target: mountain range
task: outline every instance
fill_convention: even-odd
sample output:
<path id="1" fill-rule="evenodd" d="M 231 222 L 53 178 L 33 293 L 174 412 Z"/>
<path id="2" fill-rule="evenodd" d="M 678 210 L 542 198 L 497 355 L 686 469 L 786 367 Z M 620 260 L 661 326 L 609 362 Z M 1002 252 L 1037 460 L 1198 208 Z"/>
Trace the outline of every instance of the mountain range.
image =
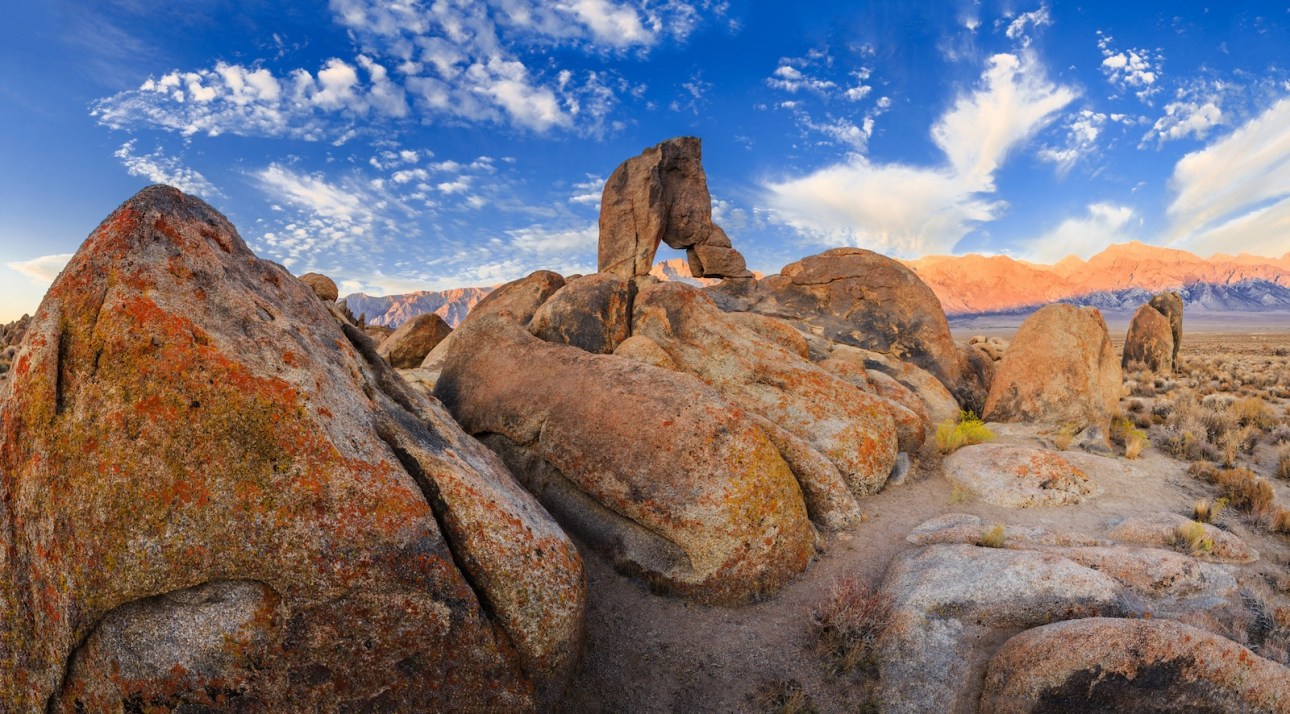
<path id="1" fill-rule="evenodd" d="M 1217 254 L 1206 259 L 1186 251 L 1134 242 L 1114 245 L 1087 260 L 1072 255 L 1050 266 L 999 255 L 930 256 L 903 262 L 931 287 L 949 316 L 1024 312 L 1055 301 L 1094 306 L 1104 310 L 1135 309 L 1157 291 L 1178 290 L 1187 306 L 1217 312 L 1290 311 L 1290 252 L 1277 259 L 1251 255 Z M 343 298 L 354 315 L 366 315 L 368 324 L 394 327 L 419 314 L 433 311 L 454 327 L 496 286 L 418 292 L 380 297 L 357 293 Z M 650 274 L 663 281 L 681 281 L 700 286 L 712 285 L 716 280 L 691 277 L 685 259 L 677 258 L 656 263 Z"/>

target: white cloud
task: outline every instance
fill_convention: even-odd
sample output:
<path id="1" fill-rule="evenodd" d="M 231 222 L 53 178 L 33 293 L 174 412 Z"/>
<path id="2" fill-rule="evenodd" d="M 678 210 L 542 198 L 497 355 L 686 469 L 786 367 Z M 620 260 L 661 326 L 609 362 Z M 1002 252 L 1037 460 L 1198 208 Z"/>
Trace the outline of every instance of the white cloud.
<path id="1" fill-rule="evenodd" d="M 166 156 L 159 148 L 149 154 L 137 156 L 134 152 L 136 140 L 132 139 L 121 146 L 113 155 L 120 160 L 130 175 L 144 177 L 155 183 L 167 184 L 187 193 L 203 196 L 208 198 L 223 196 L 222 192 L 206 179 L 200 172 L 183 166 L 177 158 Z"/>
<path id="2" fill-rule="evenodd" d="M 1088 109 L 1082 109 L 1071 116 L 1067 124 L 1066 143 L 1060 147 L 1046 146 L 1036 154 L 1041 159 L 1055 164 L 1059 174 L 1066 174 L 1078 161 L 1098 152 L 1098 140 L 1108 119 L 1108 115 Z"/>
<path id="3" fill-rule="evenodd" d="M 1144 139 L 1157 138 L 1162 142 L 1181 138 L 1191 135 L 1198 139 L 1206 138 L 1211 128 L 1226 123 L 1222 109 L 1214 101 L 1207 101 L 1202 104 L 1181 101 L 1167 104 L 1164 108 L 1164 116 L 1158 119 Z"/>
<path id="4" fill-rule="evenodd" d="M 1157 51 L 1153 52 L 1139 48 L 1117 51 L 1112 45 L 1114 38 L 1099 32 L 1098 45 L 1104 57 L 1100 67 L 1108 82 L 1121 91 L 1133 91 L 1141 101 L 1150 103 L 1150 98 L 1160 90 L 1157 84 L 1161 71 L 1160 67 L 1164 60 L 1163 52 Z"/>
<path id="5" fill-rule="evenodd" d="M 1176 196 L 1167 211 L 1172 223 L 1170 235 L 1172 242 L 1202 253 L 1226 250 L 1238 244 L 1245 250 L 1279 255 L 1290 248 L 1287 244 L 1290 224 L 1290 98 L 1282 98 L 1260 115 L 1203 149 L 1187 154 L 1176 165 L 1170 182 Z"/>
<path id="6" fill-rule="evenodd" d="M 7 262 L 6 267 L 23 274 L 35 283 L 44 284 L 52 283 L 73 256 L 73 254 L 58 254 L 38 257 L 30 260 Z"/>
<path id="7" fill-rule="evenodd" d="M 537 225 L 505 232 L 511 237 L 511 246 L 517 250 L 545 255 L 559 253 L 570 253 L 594 251 L 598 243 L 598 225 L 593 224 L 574 228 L 554 228 Z"/>
<path id="8" fill-rule="evenodd" d="M 1010 23 L 1005 31 L 1006 36 L 1010 39 L 1019 41 L 1022 47 L 1029 47 L 1033 41 L 1028 29 L 1032 31 L 1052 24 L 1052 18 L 1046 5 L 1042 5 L 1039 9 L 1019 15 Z"/>
<path id="9" fill-rule="evenodd" d="M 1096 203 L 1088 206 L 1086 216 L 1064 219 L 1057 227 L 1041 236 L 1025 243 L 1022 247 L 1029 259 L 1043 263 L 1054 263 L 1072 254 L 1087 259 L 1111 245 L 1132 240 L 1127 230 L 1132 226 L 1135 213 L 1130 207 L 1105 203 Z"/>
<path id="10" fill-rule="evenodd" d="M 987 195 L 994 192 L 994 174 L 1010 152 L 1031 138 L 1076 96 L 1074 90 L 1049 83 L 1035 57 L 1027 53 L 1019 56 L 1004 54 L 991 57 L 978 88 L 960 97 L 932 128 L 933 139 L 946 155 L 946 164 L 932 168 L 876 163 L 854 154 L 847 161 L 815 171 L 804 177 L 766 184 L 767 199 L 778 220 L 819 241 L 836 245 L 865 245 L 896 254 L 913 255 L 949 251 L 975 224 L 998 219 L 1007 205 Z"/>

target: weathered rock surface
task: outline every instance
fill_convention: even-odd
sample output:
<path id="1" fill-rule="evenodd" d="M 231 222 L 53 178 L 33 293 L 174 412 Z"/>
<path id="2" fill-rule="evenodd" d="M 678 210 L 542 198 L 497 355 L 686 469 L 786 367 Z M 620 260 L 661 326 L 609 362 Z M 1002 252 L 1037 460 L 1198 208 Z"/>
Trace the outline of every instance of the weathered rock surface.
<path id="1" fill-rule="evenodd" d="M 655 342 L 651 339 L 642 335 L 633 335 L 618 345 L 613 354 L 664 369 L 675 370 L 680 369 L 669 355 Z"/>
<path id="2" fill-rule="evenodd" d="M 1163 548 L 1173 547 L 1178 540 L 1179 529 L 1191 522 L 1188 518 L 1174 513 L 1160 513 L 1136 515 L 1114 523 L 1108 532 L 1108 537 L 1121 542 L 1142 544 Z M 1259 558 L 1259 554 L 1253 550 L 1238 536 L 1209 524 L 1203 524 L 1204 536 L 1211 545 L 1209 550 L 1196 554 L 1199 559 L 1216 562 L 1237 563 L 1241 564 L 1253 562 Z"/>
<path id="3" fill-rule="evenodd" d="M 759 426 L 696 378 L 612 355 L 595 355 L 576 348 L 540 341 L 510 319 L 496 315 L 467 320 L 456 332 L 460 345 L 448 358 L 434 392 L 466 428 L 502 455 L 520 480 L 570 529 L 611 560 L 619 569 L 639 576 L 655 587 L 709 603 L 737 603 L 774 590 L 802 570 L 813 553 L 812 533 L 801 491 L 783 458 Z"/>
<path id="4" fill-rule="evenodd" d="M 426 313 L 417 316 L 404 323 L 391 334 L 380 342 L 376 352 L 389 361 L 395 369 L 410 369 L 418 367 L 433 348 L 441 342 L 451 333 L 452 329 L 440 316 L 434 313 Z"/>
<path id="5" fill-rule="evenodd" d="M 31 319 L 29 315 L 24 314 L 19 320 L 0 326 L 0 381 L 6 379 L 17 352 L 17 346 L 24 336 Z"/>
<path id="6" fill-rule="evenodd" d="M 205 204 L 168 187 L 141 190 L 95 229 L 48 293 L 17 356 L 14 378 L 0 388 L 0 700 L 13 710 L 109 711 L 123 707 L 198 709 L 230 687 L 262 709 L 532 709 L 536 690 L 557 685 L 578 655 L 585 600 L 581 562 L 573 544 L 487 449 L 464 434 L 440 407 L 411 391 L 377 355 L 368 339 L 283 268 L 255 257 L 225 218 Z"/>
<path id="7" fill-rule="evenodd" d="M 960 405 L 952 393 L 932 374 L 912 364 L 895 359 L 887 355 L 846 345 L 836 345 L 829 354 L 829 359 L 847 362 L 864 366 L 874 388 L 881 394 L 895 391 L 890 382 L 894 381 L 912 392 L 922 401 L 932 425 L 947 421 L 957 422 L 961 412 Z"/>
<path id="8" fill-rule="evenodd" d="M 470 312 L 462 323 L 489 315 L 508 314 L 521 325 L 528 325 L 541 305 L 566 284 L 563 277 L 551 271 L 539 270 L 525 277 L 498 287 L 481 300 Z M 420 367 L 432 382 L 455 345 L 455 330 L 427 354 Z"/>
<path id="9" fill-rule="evenodd" d="M 1079 504 L 1102 490 L 1083 472 L 1053 452 L 1019 445 L 1000 443 L 986 443 L 963 447 L 946 457 L 942 463 L 946 479 L 986 502 L 1009 508 L 1022 508 Z"/>
<path id="10" fill-rule="evenodd" d="M 989 663 L 980 710 L 1002 714 L 1044 711 L 1079 712 L 1139 711 L 1164 712 L 1284 712 L 1290 709 L 1290 670 L 1218 635 L 1168 620 L 1090 618 L 1052 624 L 1027 631 L 1008 640 Z"/>
<path id="11" fill-rule="evenodd" d="M 734 312 L 724 314 L 728 321 L 741 326 L 782 347 L 806 360 L 810 360 L 810 353 L 807 341 L 803 334 L 783 320 L 755 313 L 739 312 Z"/>
<path id="12" fill-rule="evenodd" d="M 724 231 L 712 222 L 710 196 L 701 162 L 701 142 L 695 137 L 680 137 L 665 141 L 622 163 L 607 180 L 602 196 L 599 226 L 598 270 L 627 280 L 650 273 L 659 243 L 687 252 L 687 261 L 694 277 L 752 278 L 742 256 L 734 249 Z"/>
<path id="13" fill-rule="evenodd" d="M 1040 309 L 1023 322 L 999 363 L 985 403 L 983 418 L 989 421 L 1024 421 L 1078 426 L 1097 425 L 1105 427 L 1117 406 L 1122 387 L 1120 366 L 1102 317 L 1096 309 L 1054 304 Z"/>
<path id="14" fill-rule="evenodd" d="M 1169 318 L 1159 312 L 1152 305 L 1143 305 L 1135 313 L 1130 323 L 1126 337 L 1121 364 L 1123 370 L 1135 362 L 1144 364 L 1151 371 L 1161 373 L 1172 373 L 1174 369 L 1174 343 Z"/>
<path id="15" fill-rule="evenodd" d="M 635 284 L 606 273 L 598 273 L 571 280 L 555 292 L 537 309 L 528 325 L 529 332 L 545 341 L 566 344 L 594 353 L 609 354 L 630 335 L 631 300 L 635 292 Z"/>
<path id="16" fill-rule="evenodd" d="M 838 342 L 881 353 L 909 362 L 935 375 L 951 392 L 985 391 L 982 385 L 964 384 L 962 359 L 953 341 L 945 315 L 935 294 L 915 273 L 898 262 L 874 252 L 855 248 L 836 248 L 785 266 L 779 274 L 768 276 L 739 296 L 719 285 L 711 290 L 722 297 L 723 307 L 737 311 L 749 311 L 800 322 L 822 329 L 825 337 Z"/>
<path id="17" fill-rule="evenodd" d="M 1178 362 L 1178 354 L 1181 347 L 1183 335 L 1183 317 L 1184 305 L 1181 295 L 1174 291 L 1167 291 L 1156 294 L 1152 297 L 1148 304 L 1163 315 L 1169 320 L 1173 344 L 1173 348 L 1170 361 L 1176 366 Z"/>
<path id="18" fill-rule="evenodd" d="M 974 348 L 988 356 L 991 360 L 996 362 L 1001 359 L 1008 346 L 1008 341 L 998 336 L 992 336 L 988 337 L 981 335 L 977 335 L 970 338 L 968 346 Z"/>
<path id="19" fill-rule="evenodd" d="M 339 296 L 337 287 L 334 281 L 327 276 L 317 273 L 307 273 L 298 278 L 304 283 L 311 288 L 318 298 L 325 302 L 332 303 L 336 302 Z"/>
<path id="20" fill-rule="evenodd" d="M 835 465 L 851 491 L 857 496 L 872 494 L 882 487 L 896 462 L 897 446 L 894 424 L 884 401 L 864 392 L 772 342 L 729 321 L 704 291 L 678 283 L 661 283 L 643 289 L 636 298 L 633 319 L 633 334 L 648 336 L 661 346 L 682 369 L 694 374 L 720 392 L 730 402 L 762 416 L 806 441 Z M 808 494 L 815 487 L 803 483 Z"/>

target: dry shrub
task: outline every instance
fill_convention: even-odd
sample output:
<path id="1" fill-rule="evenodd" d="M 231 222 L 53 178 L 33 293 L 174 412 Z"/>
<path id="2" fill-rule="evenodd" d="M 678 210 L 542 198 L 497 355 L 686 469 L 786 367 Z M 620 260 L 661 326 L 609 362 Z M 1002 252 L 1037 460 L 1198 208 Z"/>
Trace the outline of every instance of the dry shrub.
<path id="1" fill-rule="evenodd" d="M 1277 533 L 1290 534 L 1290 509 L 1278 507 L 1274 512 L 1271 517 L 1269 525 L 1270 530 Z"/>
<path id="2" fill-rule="evenodd" d="M 935 441 L 941 453 L 948 454 L 966 446 L 988 442 L 995 440 L 995 434 L 987 428 L 984 422 L 971 411 L 962 411 L 958 423 L 946 421 L 938 426 L 935 436 Z"/>
<path id="3" fill-rule="evenodd" d="M 1177 527 L 1175 533 L 1175 545 L 1191 555 L 1195 556 L 1210 552 L 1213 548 L 1213 538 L 1206 535 L 1206 529 L 1203 523 L 1195 521 L 1190 521 Z"/>
<path id="4" fill-rule="evenodd" d="M 1228 499 L 1220 497 L 1213 503 L 1206 499 L 1202 499 L 1195 502 L 1193 508 L 1193 517 L 1195 521 L 1202 523 L 1214 523 L 1228 504 Z"/>
<path id="5" fill-rule="evenodd" d="M 1217 483 L 1220 470 L 1212 463 L 1201 461 L 1190 464 L 1187 470 L 1187 474 L 1192 477 L 1212 484 Z"/>
<path id="6" fill-rule="evenodd" d="M 1266 514 L 1272 506 L 1275 495 L 1272 485 L 1246 468 L 1232 468 L 1219 472 L 1216 481 L 1221 493 L 1226 497 L 1233 508 L 1257 515 Z"/>
<path id="7" fill-rule="evenodd" d="M 1277 425 L 1277 417 L 1274 409 L 1262 399 L 1257 397 L 1251 397 L 1238 400 L 1232 404 L 1229 408 L 1240 425 L 1252 427 L 1266 431 Z"/>
<path id="8" fill-rule="evenodd" d="M 1129 459 L 1137 459 L 1148 444 L 1148 440 L 1146 432 L 1140 429 L 1132 429 L 1125 435 L 1125 456 Z"/>
<path id="9" fill-rule="evenodd" d="M 977 542 L 977 546 L 992 548 L 1003 548 L 1006 538 L 1004 525 L 996 522 L 988 531 L 983 534 Z"/>
<path id="10" fill-rule="evenodd" d="M 1276 477 L 1283 479 L 1290 479 L 1290 444 L 1280 446 L 1278 450 L 1276 472 Z"/>
<path id="11" fill-rule="evenodd" d="M 1127 411 L 1135 414 L 1144 411 L 1145 407 L 1145 403 L 1139 399 L 1131 399 L 1127 405 Z"/>
<path id="12" fill-rule="evenodd" d="M 849 577 L 836 585 L 828 599 L 814 612 L 812 624 L 817 640 L 817 652 L 824 660 L 834 674 L 875 673 L 878 662 L 876 654 L 877 644 L 891 622 L 892 604 L 889 595 Z"/>
<path id="13" fill-rule="evenodd" d="M 1074 424 L 1063 424 L 1058 430 L 1053 437 L 1054 446 L 1059 450 L 1066 451 L 1073 442 L 1075 436 L 1080 430 L 1079 426 Z"/>
<path id="14" fill-rule="evenodd" d="M 811 697 L 804 689 L 799 681 L 795 679 L 782 679 L 770 681 L 764 684 L 757 690 L 755 697 L 757 710 L 769 714 L 813 714 L 818 711 Z"/>

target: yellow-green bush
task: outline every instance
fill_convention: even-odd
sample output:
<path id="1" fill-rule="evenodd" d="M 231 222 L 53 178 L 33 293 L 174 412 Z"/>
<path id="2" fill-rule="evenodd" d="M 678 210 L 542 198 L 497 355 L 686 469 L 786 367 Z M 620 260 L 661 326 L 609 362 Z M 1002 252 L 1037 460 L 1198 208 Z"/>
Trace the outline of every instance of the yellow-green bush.
<path id="1" fill-rule="evenodd" d="M 948 454 L 966 446 L 993 441 L 996 437 L 986 426 L 984 422 L 971 411 L 962 411 L 957 423 L 948 421 L 941 423 L 937 428 L 935 439 L 936 444 L 941 453 Z"/>

